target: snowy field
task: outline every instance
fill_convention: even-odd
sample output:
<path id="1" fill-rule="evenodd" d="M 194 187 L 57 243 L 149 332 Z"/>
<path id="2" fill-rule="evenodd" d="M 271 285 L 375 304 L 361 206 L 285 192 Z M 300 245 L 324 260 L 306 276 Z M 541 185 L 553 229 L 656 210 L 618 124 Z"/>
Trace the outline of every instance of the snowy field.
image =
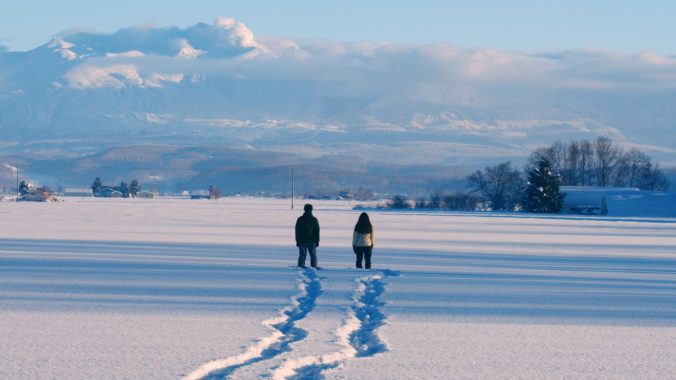
<path id="1" fill-rule="evenodd" d="M 676 378 L 676 219 L 541 217 L 509 215 L 395 212 L 370 212 L 376 234 L 373 271 L 352 269 L 351 233 L 358 214 L 344 201 L 313 202 L 322 228 L 318 271 L 293 268 L 296 255 L 292 226 L 301 212 L 290 210 L 287 200 L 230 198 L 215 202 L 171 199 L 139 200 L 84 200 L 75 198 L 52 204 L 0 202 L 0 379 L 193 379 L 312 378 L 345 379 L 554 378 Z"/>

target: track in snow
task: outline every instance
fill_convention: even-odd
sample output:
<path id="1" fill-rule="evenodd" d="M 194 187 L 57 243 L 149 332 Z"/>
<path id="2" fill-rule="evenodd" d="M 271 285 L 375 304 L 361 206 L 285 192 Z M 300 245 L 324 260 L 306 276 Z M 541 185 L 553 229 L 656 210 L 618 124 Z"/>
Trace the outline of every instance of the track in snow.
<path id="1" fill-rule="evenodd" d="M 377 334 L 377 329 L 385 323 L 386 317 L 380 308 L 385 304 L 380 298 L 385 290 L 385 278 L 398 276 L 399 272 L 384 270 L 377 273 L 356 279 L 358 285 L 349 314 L 342 326 L 335 332 L 341 349 L 335 352 L 318 356 L 310 356 L 298 359 L 289 360 L 273 372 L 274 380 L 291 379 L 322 379 L 324 371 L 338 367 L 351 358 L 368 357 L 387 351 L 387 347 Z"/>
<path id="2" fill-rule="evenodd" d="M 279 317 L 265 321 L 264 324 L 274 329 L 273 334 L 260 340 L 250 347 L 242 354 L 224 359 L 215 360 L 207 363 L 184 377 L 184 380 L 193 380 L 200 379 L 205 380 L 226 379 L 239 368 L 272 358 L 284 352 L 290 351 L 290 345 L 303 339 L 307 336 L 307 331 L 295 326 L 296 322 L 304 318 L 314 309 L 317 299 L 322 292 L 318 274 L 315 269 L 303 269 L 302 274 L 303 278 L 299 286 L 300 292 L 292 301 L 292 306 L 284 309 Z"/>

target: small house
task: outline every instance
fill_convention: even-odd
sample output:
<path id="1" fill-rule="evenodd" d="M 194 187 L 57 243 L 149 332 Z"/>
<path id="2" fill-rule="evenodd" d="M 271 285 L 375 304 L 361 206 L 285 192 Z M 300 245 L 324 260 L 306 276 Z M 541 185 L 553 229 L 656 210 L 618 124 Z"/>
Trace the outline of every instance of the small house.
<path id="1" fill-rule="evenodd" d="M 20 199 L 21 201 L 38 202 L 52 202 L 57 201 L 57 198 L 53 195 L 51 193 L 47 188 L 39 188 L 37 189 L 31 189 L 28 193 L 21 195 Z"/>
<path id="2" fill-rule="evenodd" d="M 138 194 L 138 198 L 151 199 L 153 199 L 158 196 L 158 194 L 157 192 L 147 191 L 139 191 Z"/>
<path id="3" fill-rule="evenodd" d="M 210 199 L 210 196 L 209 191 L 203 190 L 196 190 L 198 191 L 193 191 L 190 195 L 190 199 Z"/>
<path id="4" fill-rule="evenodd" d="M 98 193 L 99 198 L 100 197 L 113 198 L 119 198 L 123 197 L 123 193 L 115 189 L 107 187 L 104 187 L 106 188 L 102 188 Z"/>

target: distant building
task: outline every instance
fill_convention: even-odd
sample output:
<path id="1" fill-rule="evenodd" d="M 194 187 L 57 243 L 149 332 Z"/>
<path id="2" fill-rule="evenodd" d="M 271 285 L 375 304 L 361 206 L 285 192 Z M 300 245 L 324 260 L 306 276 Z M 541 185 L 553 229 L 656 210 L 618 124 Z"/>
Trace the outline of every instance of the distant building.
<path id="1" fill-rule="evenodd" d="M 111 188 L 105 187 L 100 190 L 97 194 L 97 196 L 101 197 L 114 198 L 119 198 L 123 197 L 123 193 L 119 191 Z"/>
<path id="2" fill-rule="evenodd" d="M 64 196 L 77 197 L 92 197 L 93 193 L 91 188 L 66 188 L 63 193 Z"/>
<path id="3" fill-rule="evenodd" d="M 355 196 L 352 192 L 348 191 L 341 191 L 338 196 L 341 199 L 351 199 L 355 198 Z"/>
<path id="4" fill-rule="evenodd" d="M 560 186 L 560 192 L 565 194 L 562 213 L 569 214 L 594 215 L 608 215 L 607 195 L 614 193 L 639 192 L 640 190 L 636 188 L 614 188 L 604 187 L 582 186 Z"/>
<path id="5" fill-rule="evenodd" d="M 210 199 L 210 196 L 209 191 L 203 190 L 198 190 L 190 193 L 190 199 Z"/>
<path id="6" fill-rule="evenodd" d="M 44 188 L 40 188 L 36 189 L 32 189 L 27 193 L 21 196 L 20 199 L 21 201 L 38 202 L 52 202 L 57 201 L 57 198 L 53 195 L 51 193 L 48 189 Z"/>
<path id="7" fill-rule="evenodd" d="M 157 192 L 145 191 L 140 191 L 138 194 L 138 198 L 151 199 L 152 199 L 158 196 L 159 195 Z"/>

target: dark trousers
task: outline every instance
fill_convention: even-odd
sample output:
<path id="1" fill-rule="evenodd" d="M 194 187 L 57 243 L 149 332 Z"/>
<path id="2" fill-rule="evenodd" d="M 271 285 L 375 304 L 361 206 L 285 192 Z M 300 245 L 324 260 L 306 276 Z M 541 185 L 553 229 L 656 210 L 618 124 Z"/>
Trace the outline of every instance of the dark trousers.
<path id="1" fill-rule="evenodd" d="M 312 244 L 302 244 L 297 247 L 299 248 L 298 267 L 305 267 L 305 264 L 307 253 L 309 253 L 310 257 L 311 266 L 316 268 L 317 266 L 316 245 Z"/>
<path id="2" fill-rule="evenodd" d="M 364 260 L 366 269 L 371 269 L 371 263 L 372 247 L 362 247 L 354 246 L 353 248 L 356 255 L 356 268 L 362 268 L 362 260 Z"/>

